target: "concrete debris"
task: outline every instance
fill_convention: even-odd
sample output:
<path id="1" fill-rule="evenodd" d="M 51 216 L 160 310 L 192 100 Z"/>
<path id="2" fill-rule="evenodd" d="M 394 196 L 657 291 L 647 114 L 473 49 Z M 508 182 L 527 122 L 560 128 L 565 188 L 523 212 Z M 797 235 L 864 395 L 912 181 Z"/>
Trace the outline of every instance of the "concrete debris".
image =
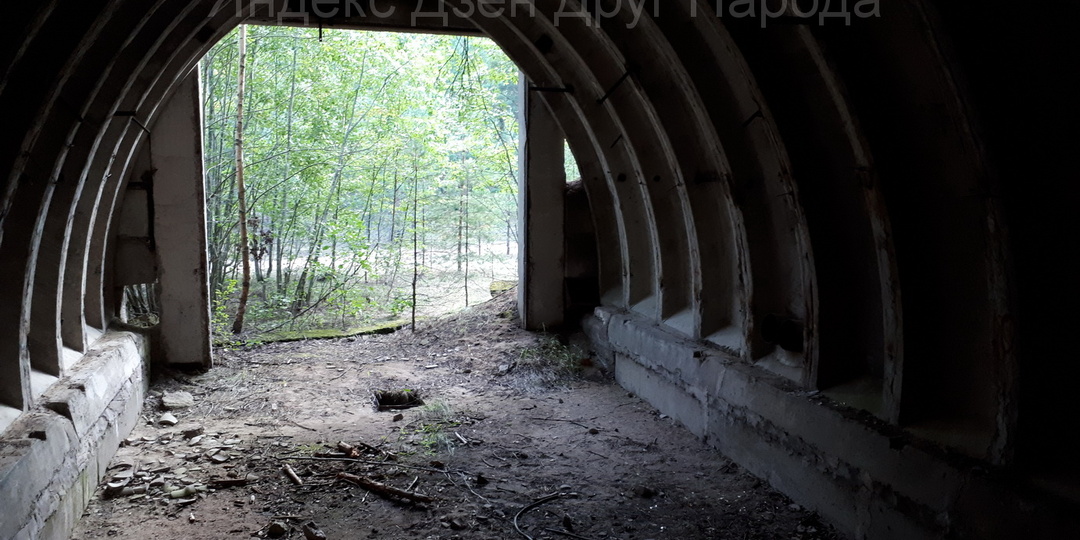
<path id="1" fill-rule="evenodd" d="M 453 530 L 464 530 L 468 528 L 467 516 L 465 514 L 455 513 L 453 514 L 449 514 L 441 517 L 440 520 L 443 525 L 448 527 Z"/>
<path id="2" fill-rule="evenodd" d="M 183 429 L 181 433 L 185 439 L 191 439 L 204 433 L 204 428 L 201 426 L 195 426 Z"/>
<path id="3" fill-rule="evenodd" d="M 187 408 L 194 406 L 194 398 L 189 392 L 183 391 L 179 391 L 177 392 L 166 392 L 162 397 L 162 405 L 164 409 L 171 410 Z"/>
<path id="4" fill-rule="evenodd" d="M 165 411 L 158 419 L 158 424 L 165 426 L 175 426 L 178 422 L 177 418 L 171 413 Z"/>
<path id="5" fill-rule="evenodd" d="M 325 534 L 321 531 L 313 521 L 310 521 L 302 525 L 302 529 L 306 540 L 326 540 L 327 538 Z"/>
<path id="6" fill-rule="evenodd" d="M 279 538 L 285 536 L 288 532 L 288 528 L 285 523 L 278 521 L 274 521 L 269 524 L 266 530 L 267 537 L 274 538 Z"/>

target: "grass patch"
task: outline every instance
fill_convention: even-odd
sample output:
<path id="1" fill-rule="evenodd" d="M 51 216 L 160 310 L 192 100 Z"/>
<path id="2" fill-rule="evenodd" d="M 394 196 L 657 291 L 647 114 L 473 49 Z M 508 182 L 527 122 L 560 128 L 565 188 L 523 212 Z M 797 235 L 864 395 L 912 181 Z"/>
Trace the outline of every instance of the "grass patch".
<path id="1" fill-rule="evenodd" d="M 447 432 L 447 428 L 455 428 L 463 424 L 464 419 L 459 411 L 455 411 L 445 403 L 440 401 L 435 401 L 424 405 L 419 412 L 418 418 L 399 431 L 399 442 L 404 446 L 410 443 L 421 447 L 427 455 L 452 454 L 456 443 L 459 439 L 451 433 Z"/>
<path id="2" fill-rule="evenodd" d="M 583 368 L 583 361 L 588 358 L 588 353 L 577 348 L 565 345 L 555 336 L 546 335 L 539 338 L 536 344 L 522 349 L 510 377 L 511 386 L 526 392 L 532 392 L 556 389 L 564 389 L 569 381 L 577 379 Z"/>

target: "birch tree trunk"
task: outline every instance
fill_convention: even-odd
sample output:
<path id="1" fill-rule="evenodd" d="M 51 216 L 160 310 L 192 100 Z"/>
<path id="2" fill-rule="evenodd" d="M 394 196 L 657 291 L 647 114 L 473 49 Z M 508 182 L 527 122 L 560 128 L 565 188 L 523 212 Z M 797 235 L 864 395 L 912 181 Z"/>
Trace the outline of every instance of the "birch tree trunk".
<path id="1" fill-rule="evenodd" d="M 238 205 L 242 276 L 240 295 L 236 315 L 231 329 L 234 335 L 242 332 L 250 287 L 251 278 L 249 241 L 248 236 L 247 221 L 246 189 L 244 181 L 243 154 L 243 139 L 244 109 L 246 49 L 246 27 L 241 25 L 239 31 L 238 53 L 239 58 L 237 104 L 236 137 L 235 143 L 236 177 Z"/>

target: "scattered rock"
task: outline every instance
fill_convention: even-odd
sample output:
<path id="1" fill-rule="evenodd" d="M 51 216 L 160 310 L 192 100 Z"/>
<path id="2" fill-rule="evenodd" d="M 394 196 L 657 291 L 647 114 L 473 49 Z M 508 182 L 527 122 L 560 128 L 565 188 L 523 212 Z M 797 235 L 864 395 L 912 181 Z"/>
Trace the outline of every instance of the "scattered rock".
<path id="1" fill-rule="evenodd" d="M 440 520 L 443 524 L 453 530 L 464 530 L 468 528 L 467 518 L 464 514 L 454 513 L 443 516 Z"/>
<path id="2" fill-rule="evenodd" d="M 194 426 L 182 430 L 182 436 L 186 439 L 191 439 L 204 433 L 204 428 L 201 426 Z"/>
<path id="3" fill-rule="evenodd" d="M 317 526 L 314 522 L 310 521 L 302 525 L 302 529 L 306 540 L 326 540 L 326 536 Z"/>
<path id="4" fill-rule="evenodd" d="M 166 392 L 162 397 L 162 405 L 164 409 L 171 410 L 187 408 L 194 406 L 194 398 L 189 392 L 183 391 L 179 391 L 177 392 Z"/>
<path id="5" fill-rule="evenodd" d="M 393 415 L 392 421 L 396 422 L 402 420 L 404 417 L 404 415 L 400 413 Z"/>
<path id="6" fill-rule="evenodd" d="M 658 493 L 657 491 L 649 487 L 645 486 L 639 486 L 634 488 L 633 493 L 637 496 L 643 498 L 651 498 L 657 495 Z"/>
<path id="7" fill-rule="evenodd" d="M 569 532 L 573 532 L 574 530 L 573 521 L 569 515 L 564 515 L 562 522 L 564 529 Z"/>
<path id="8" fill-rule="evenodd" d="M 266 530 L 266 535 L 271 538 L 279 538 L 285 536 L 288 532 L 288 528 L 285 523 L 278 521 L 274 521 L 269 524 Z"/>
<path id="9" fill-rule="evenodd" d="M 164 426 L 175 426 L 178 422 L 177 418 L 171 413 L 165 411 L 158 419 L 158 423 Z"/>

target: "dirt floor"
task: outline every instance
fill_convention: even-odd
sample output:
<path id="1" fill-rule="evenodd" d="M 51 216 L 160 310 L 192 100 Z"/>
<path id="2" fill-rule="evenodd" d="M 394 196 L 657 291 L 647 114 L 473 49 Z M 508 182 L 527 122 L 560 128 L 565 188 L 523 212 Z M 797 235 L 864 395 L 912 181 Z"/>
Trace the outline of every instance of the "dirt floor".
<path id="1" fill-rule="evenodd" d="M 352 539 L 510 539 L 514 538 L 657 539 L 837 539 L 835 530 L 706 446 L 645 402 L 618 387 L 579 347 L 517 329 L 510 294 L 459 314 L 422 323 L 416 333 L 406 330 L 390 335 L 276 344 L 216 352 L 217 367 L 204 374 L 157 373 L 139 425 L 120 450 L 72 538 L 188 540 L 256 537 Z M 402 403 L 419 395 L 425 405 L 377 412 L 372 393 L 388 390 L 382 403 Z M 191 395 L 194 404 L 185 407 L 182 391 Z"/>

